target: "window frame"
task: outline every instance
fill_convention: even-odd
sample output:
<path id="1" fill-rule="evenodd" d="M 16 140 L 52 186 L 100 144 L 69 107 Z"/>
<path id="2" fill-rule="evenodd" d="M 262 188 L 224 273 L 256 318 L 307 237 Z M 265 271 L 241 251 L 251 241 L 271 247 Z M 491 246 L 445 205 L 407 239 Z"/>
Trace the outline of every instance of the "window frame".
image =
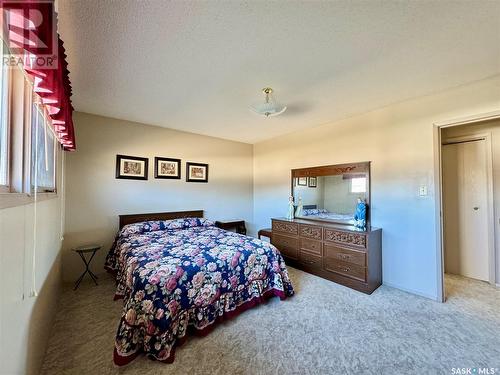
<path id="1" fill-rule="evenodd" d="M 12 86 L 12 76 L 11 71 L 8 67 L 5 71 L 3 65 L 0 68 L 3 70 L 2 75 L 2 80 L 0 83 L 0 100 L 4 100 L 4 94 L 3 89 L 6 88 L 7 90 L 5 104 L 5 110 L 2 105 L 2 112 L 5 112 L 6 124 L 5 123 L 6 129 L 6 167 L 6 184 L 0 184 L 0 193 L 11 193 L 11 150 L 12 146 L 11 137 L 11 108 Z M 5 46 L 4 42 L 0 40 L 2 44 L 2 57 L 3 55 L 3 49 Z M 3 74 L 6 74 L 6 81 L 3 80 Z M 0 119 L 4 115 L 0 112 Z"/>
<path id="2" fill-rule="evenodd" d="M 28 153 L 30 161 L 28 166 L 30 167 L 28 172 L 29 176 L 29 193 L 33 195 L 46 194 L 57 194 L 57 158 L 58 154 L 57 147 L 57 138 L 53 128 L 49 125 L 48 114 L 45 108 L 40 105 L 40 97 L 34 92 L 32 92 L 30 104 L 27 108 L 26 113 L 31 107 L 30 116 L 30 132 L 29 137 L 26 137 L 30 144 L 30 152 Z M 33 162 L 31 153 L 33 145 L 33 139 L 32 134 L 34 125 L 33 120 L 33 115 L 34 111 L 40 112 L 38 114 L 42 116 L 44 133 L 42 136 L 45 137 L 46 132 L 50 132 L 52 139 L 52 149 L 53 153 L 52 158 L 53 166 L 52 164 L 53 173 L 52 177 L 53 188 L 40 191 L 38 190 L 39 186 L 35 186 L 32 182 L 34 178 L 32 173 L 33 171 Z M 48 143 L 45 143 L 44 147 L 46 147 Z M 45 153 L 46 149 L 44 149 Z"/>

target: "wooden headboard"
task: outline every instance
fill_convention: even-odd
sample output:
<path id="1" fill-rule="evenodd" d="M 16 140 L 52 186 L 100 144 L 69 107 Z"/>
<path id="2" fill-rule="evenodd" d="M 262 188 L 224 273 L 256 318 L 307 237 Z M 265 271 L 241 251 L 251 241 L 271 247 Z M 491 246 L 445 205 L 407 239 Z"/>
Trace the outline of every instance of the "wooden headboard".
<path id="1" fill-rule="evenodd" d="M 154 220 L 170 220 L 180 218 L 194 217 L 201 218 L 203 217 L 203 210 L 194 210 L 192 211 L 166 212 L 158 213 L 147 213 L 137 214 L 119 215 L 119 228 L 122 229 L 122 227 L 128 224 L 132 224 L 138 222 Z"/>
<path id="2" fill-rule="evenodd" d="M 304 204 L 303 209 L 317 209 L 317 205 L 305 205 Z"/>

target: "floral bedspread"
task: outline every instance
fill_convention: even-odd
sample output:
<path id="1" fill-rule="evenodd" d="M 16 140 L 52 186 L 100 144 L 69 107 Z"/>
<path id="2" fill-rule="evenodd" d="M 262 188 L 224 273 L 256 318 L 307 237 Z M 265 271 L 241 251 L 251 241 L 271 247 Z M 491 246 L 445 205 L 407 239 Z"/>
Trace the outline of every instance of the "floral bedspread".
<path id="1" fill-rule="evenodd" d="M 164 221 L 152 221 L 127 225 L 120 232 L 106 259 L 106 268 L 116 274 L 117 285 L 116 296 L 124 298 L 124 306 L 116 337 L 114 360 L 117 365 L 123 365 L 134 359 L 138 353 L 144 352 L 154 359 L 172 363 L 176 346 L 181 343 L 189 328 L 199 331 L 206 330 L 214 323 L 254 305 L 271 296 L 278 296 L 283 299 L 294 294 L 282 256 L 275 247 L 264 241 L 219 229 L 209 220 L 193 218 Z"/>
<path id="2" fill-rule="evenodd" d="M 333 220 L 352 221 L 354 224 L 354 218 L 353 214 L 345 214 L 330 212 L 328 210 L 324 209 L 303 209 L 302 214 L 302 216 L 307 216 L 311 217 L 313 216 L 317 218 L 324 219 Z"/>

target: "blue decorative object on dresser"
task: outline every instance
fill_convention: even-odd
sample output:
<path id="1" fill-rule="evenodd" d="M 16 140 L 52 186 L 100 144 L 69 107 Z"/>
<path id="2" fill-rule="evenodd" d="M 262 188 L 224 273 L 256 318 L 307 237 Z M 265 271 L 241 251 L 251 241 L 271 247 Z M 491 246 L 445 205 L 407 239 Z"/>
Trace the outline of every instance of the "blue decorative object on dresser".
<path id="1" fill-rule="evenodd" d="M 358 201 L 356 207 L 354 218 L 354 226 L 358 228 L 364 229 L 366 226 L 366 215 L 367 205 L 365 201 L 361 199 L 358 198 Z"/>

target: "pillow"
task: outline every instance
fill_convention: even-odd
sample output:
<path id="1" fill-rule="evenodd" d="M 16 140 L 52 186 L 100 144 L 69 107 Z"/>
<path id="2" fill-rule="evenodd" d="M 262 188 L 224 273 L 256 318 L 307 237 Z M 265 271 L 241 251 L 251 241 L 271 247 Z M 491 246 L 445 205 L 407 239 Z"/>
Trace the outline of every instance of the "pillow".
<path id="1" fill-rule="evenodd" d="M 128 224 L 123 227 L 119 233 L 119 237 L 127 237 L 134 234 L 138 234 L 143 233 L 142 230 L 144 222 L 140 222 L 138 223 Z"/>
<path id="2" fill-rule="evenodd" d="M 156 231 L 166 230 L 185 229 L 193 227 L 207 227 L 214 226 L 214 222 L 203 218 L 179 218 L 181 219 L 165 220 L 157 220 L 141 222 L 125 225 L 122 229 L 119 234 L 120 237 L 127 237 L 131 235 L 137 234 L 141 234 Z"/>
<path id="3" fill-rule="evenodd" d="M 306 216 L 313 215 L 317 215 L 319 212 L 319 210 L 317 209 L 304 209 L 302 212 L 303 215 Z"/>
<path id="4" fill-rule="evenodd" d="M 305 209 L 302 211 L 302 215 L 305 216 L 316 215 L 320 214 L 327 213 L 329 212 L 325 209 Z"/>
<path id="5" fill-rule="evenodd" d="M 164 221 L 160 222 L 165 226 L 165 229 L 185 229 L 193 227 L 206 227 L 215 226 L 214 222 L 204 218 L 180 218 L 182 219 L 177 219 Z"/>

